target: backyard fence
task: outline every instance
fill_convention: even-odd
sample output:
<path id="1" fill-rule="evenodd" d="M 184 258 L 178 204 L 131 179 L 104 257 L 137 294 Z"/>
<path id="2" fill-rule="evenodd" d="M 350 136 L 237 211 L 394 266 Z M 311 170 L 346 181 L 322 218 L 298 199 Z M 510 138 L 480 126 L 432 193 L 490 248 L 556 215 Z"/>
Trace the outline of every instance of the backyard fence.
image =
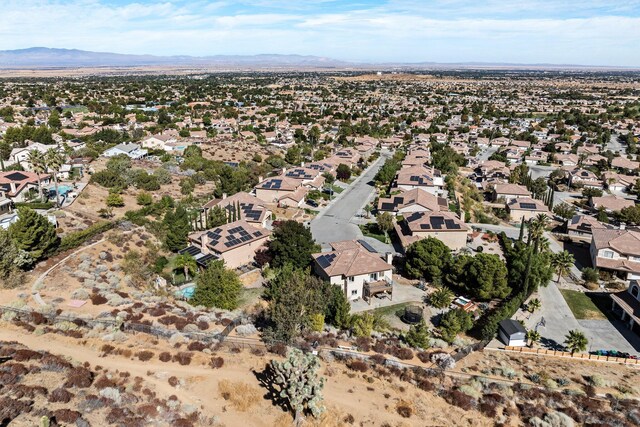
<path id="1" fill-rule="evenodd" d="M 572 354 L 569 352 L 555 350 L 541 349 L 536 349 L 525 347 L 514 347 L 508 346 L 503 349 L 490 349 L 492 350 L 512 352 L 535 355 L 585 360 L 598 361 L 603 362 L 616 363 L 628 365 L 636 365 L 640 366 L 640 359 L 625 358 L 581 353 L 576 353 Z"/>

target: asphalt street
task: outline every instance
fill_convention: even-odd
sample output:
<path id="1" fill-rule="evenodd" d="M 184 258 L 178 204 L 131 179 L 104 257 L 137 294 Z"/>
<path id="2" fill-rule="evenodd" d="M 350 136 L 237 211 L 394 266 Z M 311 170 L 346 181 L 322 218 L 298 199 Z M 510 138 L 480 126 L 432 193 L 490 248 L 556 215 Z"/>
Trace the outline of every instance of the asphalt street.
<path id="1" fill-rule="evenodd" d="M 388 151 L 383 151 L 379 159 L 375 162 L 345 190 L 332 201 L 329 207 L 319 213 L 311 222 L 311 231 L 314 238 L 319 244 L 326 248 L 328 243 L 346 240 L 361 239 L 363 235 L 358 227 L 352 220 L 362 209 L 374 193 L 373 179 L 386 160 L 392 155 Z M 365 239 L 371 242 L 377 250 L 380 245 L 381 252 L 388 250 L 378 241 L 374 239 Z"/>

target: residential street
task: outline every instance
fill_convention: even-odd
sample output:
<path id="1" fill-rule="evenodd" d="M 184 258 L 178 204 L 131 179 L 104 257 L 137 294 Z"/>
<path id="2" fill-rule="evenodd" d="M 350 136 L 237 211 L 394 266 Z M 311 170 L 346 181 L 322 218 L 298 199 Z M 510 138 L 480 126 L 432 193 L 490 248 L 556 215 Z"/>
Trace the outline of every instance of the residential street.
<path id="1" fill-rule="evenodd" d="M 363 235 L 358 227 L 352 220 L 361 210 L 374 193 L 373 179 L 384 163 L 392 154 L 387 151 L 382 151 L 379 159 L 375 162 L 343 192 L 337 196 L 325 210 L 320 212 L 311 222 L 311 231 L 315 240 L 325 248 L 332 242 L 345 240 L 362 239 Z M 390 250 L 391 246 L 383 244 L 375 239 L 366 238 L 380 253 Z"/>

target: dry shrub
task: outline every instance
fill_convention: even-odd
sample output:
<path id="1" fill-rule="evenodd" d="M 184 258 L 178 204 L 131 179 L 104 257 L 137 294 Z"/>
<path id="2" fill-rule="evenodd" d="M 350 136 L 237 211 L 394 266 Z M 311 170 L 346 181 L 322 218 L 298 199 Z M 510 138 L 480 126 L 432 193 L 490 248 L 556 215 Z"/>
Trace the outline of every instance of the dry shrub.
<path id="1" fill-rule="evenodd" d="M 173 387 L 176 387 L 179 383 L 178 377 L 172 376 L 168 379 L 168 383 Z"/>
<path id="2" fill-rule="evenodd" d="M 52 403 L 66 403 L 70 402 L 74 395 L 68 391 L 62 388 L 58 388 L 49 393 L 48 401 Z"/>
<path id="3" fill-rule="evenodd" d="M 435 385 L 430 381 L 426 379 L 420 379 L 417 383 L 418 388 L 419 388 L 424 391 L 434 391 L 435 389 Z"/>
<path id="4" fill-rule="evenodd" d="M 245 412 L 257 403 L 260 398 L 260 391 L 256 388 L 243 382 L 233 382 L 229 380 L 223 380 L 218 383 L 218 389 L 221 396 L 227 401 L 237 410 L 241 412 Z"/>
<path id="5" fill-rule="evenodd" d="M 209 326 L 208 322 L 204 321 L 200 321 L 196 323 L 196 324 L 199 330 L 206 330 L 210 327 Z"/>
<path id="6" fill-rule="evenodd" d="M 420 352 L 416 354 L 418 358 L 422 363 L 429 363 L 430 361 L 430 354 L 426 352 Z"/>
<path id="7" fill-rule="evenodd" d="M 413 414 L 413 407 L 409 402 L 403 401 L 399 401 L 396 407 L 396 410 L 399 415 L 404 418 L 410 418 Z"/>
<path id="8" fill-rule="evenodd" d="M 227 318 L 224 318 L 220 320 L 220 324 L 225 327 L 232 323 L 232 320 Z"/>
<path id="9" fill-rule="evenodd" d="M 193 422 L 185 418 L 179 418 L 175 420 L 174 420 L 172 424 L 173 427 L 192 427 L 194 426 Z"/>
<path id="10" fill-rule="evenodd" d="M 67 377 L 64 387 L 69 388 L 69 387 L 86 388 L 91 386 L 93 382 L 93 373 L 89 370 L 83 367 L 77 367 L 70 370 Z"/>
<path id="11" fill-rule="evenodd" d="M 185 319 L 180 317 L 176 319 L 174 323 L 175 328 L 179 331 L 181 331 L 190 323 Z"/>
<path id="12" fill-rule="evenodd" d="M 156 405 L 150 404 L 145 404 L 138 407 L 136 412 L 143 417 L 148 420 L 152 418 L 155 418 L 158 414 L 158 410 Z"/>
<path id="13" fill-rule="evenodd" d="M 346 424 L 352 424 L 355 422 L 355 418 L 350 414 L 348 414 L 343 418 L 343 422 Z"/>
<path id="14" fill-rule="evenodd" d="M 221 368 L 224 364 L 224 360 L 223 358 L 218 356 L 219 357 L 212 357 L 209 364 L 212 368 L 216 369 Z"/>
<path id="15" fill-rule="evenodd" d="M 36 325 L 38 325 L 43 324 L 47 322 L 47 320 L 43 314 L 37 312 L 33 312 L 29 315 L 31 316 L 31 322 Z"/>
<path id="16" fill-rule="evenodd" d="M 360 351 L 365 352 L 369 352 L 371 348 L 371 338 L 369 337 L 360 337 L 356 339 L 356 344 Z"/>
<path id="17" fill-rule="evenodd" d="M 58 409 L 53 412 L 53 415 L 57 423 L 72 424 L 76 423 L 76 422 L 81 416 L 80 412 L 75 411 L 70 409 Z"/>
<path id="18" fill-rule="evenodd" d="M 43 369 L 53 371 L 61 371 L 71 369 L 73 365 L 59 356 L 52 355 L 47 353 L 42 358 L 40 362 Z"/>
<path id="19" fill-rule="evenodd" d="M 207 345 L 201 342 L 197 341 L 193 341 L 188 344 L 187 349 L 190 351 L 201 351 L 208 347 L 207 346 Z"/>
<path id="20" fill-rule="evenodd" d="M 350 369 L 355 371 L 358 372 L 367 372 L 369 367 L 367 363 L 361 360 L 355 359 L 350 361 L 347 365 Z"/>
<path id="21" fill-rule="evenodd" d="M 264 349 L 258 347 L 251 349 L 251 353 L 256 356 L 261 357 L 265 355 L 265 353 Z"/>
<path id="22" fill-rule="evenodd" d="M 525 403 L 517 403 L 517 406 L 520 412 L 520 416 L 525 420 L 535 417 L 542 418 L 547 414 L 548 410 L 549 409 L 545 406 L 533 403 L 527 402 Z"/>
<path id="23" fill-rule="evenodd" d="M 116 382 L 108 378 L 104 375 L 99 376 L 94 383 L 94 387 L 98 389 L 101 389 L 109 387 L 114 387 L 116 386 Z"/>
<path id="24" fill-rule="evenodd" d="M 373 345 L 373 349 L 376 353 L 385 354 L 387 351 L 387 347 L 383 342 L 379 341 L 378 341 Z"/>
<path id="25" fill-rule="evenodd" d="M 107 355 L 111 353 L 115 348 L 113 345 L 108 344 L 104 344 L 101 348 L 101 352 L 105 355 Z"/>
<path id="26" fill-rule="evenodd" d="M 139 352 L 136 355 L 140 361 L 148 361 L 153 358 L 154 354 L 152 351 L 144 350 Z"/>
<path id="27" fill-rule="evenodd" d="M 148 313 L 150 316 L 157 317 L 163 316 L 166 314 L 166 310 L 165 310 L 161 307 L 153 307 L 148 309 Z"/>
<path id="28" fill-rule="evenodd" d="M 126 358 L 130 358 L 132 355 L 132 351 L 128 349 L 122 349 L 117 353 Z"/>
<path id="29" fill-rule="evenodd" d="M 162 318 L 158 319 L 158 322 L 166 326 L 174 324 L 179 318 L 177 316 L 171 315 L 167 315 L 169 316 L 160 317 Z"/>
<path id="30" fill-rule="evenodd" d="M 393 350 L 393 355 L 401 360 L 409 360 L 413 358 L 413 351 L 407 348 L 397 347 Z"/>
<path id="31" fill-rule="evenodd" d="M 20 376 L 27 374 L 29 371 L 23 364 L 19 363 L 6 363 L 1 366 L 1 370 L 11 374 L 11 375 Z"/>
<path id="32" fill-rule="evenodd" d="M 181 365 L 185 366 L 190 364 L 191 362 L 192 354 L 187 352 L 180 352 L 173 356 L 173 361 L 176 361 Z"/>
<path id="33" fill-rule="evenodd" d="M 458 390 L 451 389 L 444 392 L 442 396 L 449 404 L 456 406 L 466 411 L 471 410 L 474 406 L 474 399 L 470 396 Z"/>
<path id="34" fill-rule="evenodd" d="M 159 356 L 159 360 L 163 362 L 169 362 L 171 359 L 171 354 L 168 352 L 161 352 Z"/>
<path id="35" fill-rule="evenodd" d="M 21 414 L 28 413 L 32 410 L 32 402 L 23 401 L 6 397 L 0 397 L 0 420 L 2 421 L 2 425 L 11 425 L 11 421 L 17 417 Z"/>
<path id="36" fill-rule="evenodd" d="M 94 293 L 90 296 L 90 299 L 93 305 L 102 305 L 108 302 L 108 299 L 100 294 Z"/>
<path id="37" fill-rule="evenodd" d="M 273 345 L 268 349 L 269 352 L 285 357 L 287 353 L 287 346 L 281 343 L 277 343 Z"/>
<path id="38" fill-rule="evenodd" d="M 43 355 L 39 352 L 27 349 L 17 349 L 13 354 L 13 360 L 19 362 L 33 360 L 40 360 Z"/>
<path id="39" fill-rule="evenodd" d="M 14 321 L 13 323 L 17 326 L 18 326 L 24 329 L 30 333 L 34 332 L 35 331 L 35 327 L 28 323 L 21 321 Z"/>

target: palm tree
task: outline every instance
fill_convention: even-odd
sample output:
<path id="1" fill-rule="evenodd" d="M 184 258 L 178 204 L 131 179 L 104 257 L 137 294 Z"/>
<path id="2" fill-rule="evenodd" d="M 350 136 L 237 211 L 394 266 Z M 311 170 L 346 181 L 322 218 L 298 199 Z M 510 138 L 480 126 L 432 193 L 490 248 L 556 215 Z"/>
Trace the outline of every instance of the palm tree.
<path id="1" fill-rule="evenodd" d="M 588 340 L 582 331 L 574 330 L 570 330 L 568 334 L 565 338 L 565 345 L 572 355 L 576 352 L 580 352 L 586 350 L 588 344 Z"/>
<path id="2" fill-rule="evenodd" d="M 526 334 L 526 338 L 529 342 L 529 347 L 533 347 L 534 344 L 540 341 L 541 337 L 540 333 L 538 331 L 534 330 L 528 330 Z"/>
<path id="3" fill-rule="evenodd" d="M 527 303 L 527 308 L 529 312 L 533 313 L 541 307 L 541 302 L 539 299 L 535 298 L 531 300 L 530 300 L 528 304 Z"/>
<path id="4" fill-rule="evenodd" d="M 437 289 L 437 290 L 430 294 L 429 298 L 429 302 L 432 307 L 443 309 L 449 306 L 453 300 L 455 294 L 448 288 L 443 286 Z"/>
<path id="5" fill-rule="evenodd" d="M 47 169 L 52 172 L 53 177 L 56 195 L 56 206 L 60 208 L 60 203 L 58 191 L 58 180 L 57 175 L 61 168 L 64 163 L 64 157 L 58 150 L 51 148 L 45 153 L 44 158 L 46 165 Z"/>
<path id="6" fill-rule="evenodd" d="M 369 204 L 368 204 L 363 208 L 366 213 L 366 218 L 368 219 L 370 216 L 370 214 L 373 209 L 371 205 Z"/>
<path id="7" fill-rule="evenodd" d="M 185 254 L 181 254 L 176 257 L 175 262 L 175 268 L 177 269 L 182 268 L 185 276 L 185 280 L 188 281 L 189 279 L 189 273 L 195 274 L 197 268 L 197 264 L 195 259 L 191 255 Z"/>
<path id="8" fill-rule="evenodd" d="M 553 255 L 551 262 L 552 266 L 555 270 L 558 276 L 557 279 L 557 283 L 559 283 L 561 276 L 569 274 L 571 268 L 574 264 L 574 256 L 565 250 L 564 251 Z"/>
<path id="9" fill-rule="evenodd" d="M 45 173 L 46 169 L 45 159 L 41 152 L 37 150 L 31 150 L 28 154 L 28 160 L 34 173 L 36 173 L 38 180 L 38 191 L 40 199 L 42 202 L 43 195 L 42 188 L 42 184 L 40 178 L 41 174 Z"/>

